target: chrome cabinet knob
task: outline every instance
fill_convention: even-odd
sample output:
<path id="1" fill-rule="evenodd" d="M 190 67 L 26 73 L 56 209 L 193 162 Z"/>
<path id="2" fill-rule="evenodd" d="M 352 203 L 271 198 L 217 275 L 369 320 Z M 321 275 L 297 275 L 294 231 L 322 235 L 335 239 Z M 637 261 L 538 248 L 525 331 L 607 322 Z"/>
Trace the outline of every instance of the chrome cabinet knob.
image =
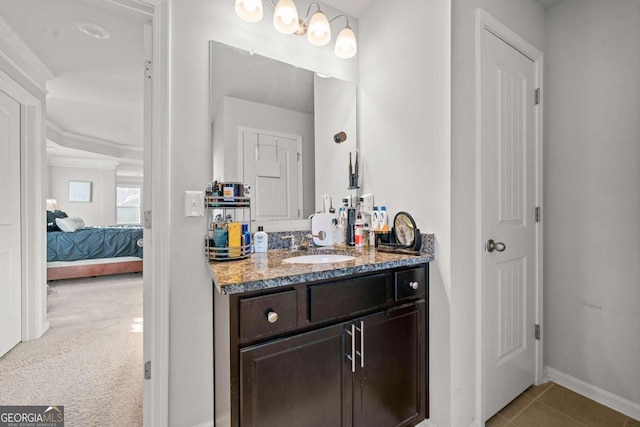
<path id="1" fill-rule="evenodd" d="M 409 283 L 409 287 L 415 290 L 417 290 L 419 287 L 419 282 L 415 281 Z"/>
<path id="2" fill-rule="evenodd" d="M 486 245 L 486 250 L 491 253 L 495 250 L 496 251 L 501 252 L 505 251 L 506 247 L 505 243 L 500 242 L 496 242 L 492 239 L 489 239 Z"/>
<path id="3" fill-rule="evenodd" d="M 278 319 L 278 314 L 274 311 L 269 311 L 267 314 L 267 319 L 269 323 L 275 323 Z"/>

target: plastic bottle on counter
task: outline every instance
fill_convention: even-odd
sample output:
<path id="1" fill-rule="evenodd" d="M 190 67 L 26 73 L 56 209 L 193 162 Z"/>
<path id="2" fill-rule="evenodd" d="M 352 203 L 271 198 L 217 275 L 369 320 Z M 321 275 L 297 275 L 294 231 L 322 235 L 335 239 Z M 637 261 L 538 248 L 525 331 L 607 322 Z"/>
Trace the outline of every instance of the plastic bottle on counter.
<path id="1" fill-rule="evenodd" d="M 267 233 L 263 231 L 263 227 L 259 225 L 258 230 L 254 235 L 254 252 L 259 253 L 263 253 L 267 252 L 268 246 L 268 237 Z"/>
<path id="2" fill-rule="evenodd" d="M 372 220 L 371 229 L 374 230 L 378 230 L 380 227 L 379 214 L 378 207 L 374 206 L 372 215 L 371 216 L 371 222 Z"/>
<path id="3" fill-rule="evenodd" d="M 355 224 L 355 237 L 354 239 L 355 243 L 355 247 L 363 248 L 364 244 L 364 223 L 360 214 L 358 213 Z"/>
<path id="4" fill-rule="evenodd" d="M 335 246 L 344 246 L 346 241 L 345 229 L 344 225 L 344 221 L 340 213 L 333 221 L 333 240 Z"/>
<path id="5" fill-rule="evenodd" d="M 250 253 L 251 238 L 251 234 L 249 231 L 249 225 L 247 224 L 242 224 L 242 254 L 244 255 Z M 247 250 L 248 247 L 248 252 Z"/>
<path id="6" fill-rule="evenodd" d="M 380 207 L 379 220 L 379 229 L 384 231 L 388 231 L 389 228 L 388 223 L 388 219 L 385 205 Z"/>

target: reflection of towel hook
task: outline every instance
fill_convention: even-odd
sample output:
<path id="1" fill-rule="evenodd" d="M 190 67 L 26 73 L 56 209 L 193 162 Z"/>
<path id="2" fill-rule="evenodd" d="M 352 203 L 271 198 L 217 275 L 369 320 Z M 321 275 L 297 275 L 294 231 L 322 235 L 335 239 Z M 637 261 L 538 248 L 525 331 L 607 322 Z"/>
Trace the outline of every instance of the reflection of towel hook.
<path id="1" fill-rule="evenodd" d="M 344 131 L 340 131 L 342 132 L 339 132 L 334 135 L 334 139 L 335 143 L 339 144 L 342 143 L 347 140 L 347 135 Z"/>

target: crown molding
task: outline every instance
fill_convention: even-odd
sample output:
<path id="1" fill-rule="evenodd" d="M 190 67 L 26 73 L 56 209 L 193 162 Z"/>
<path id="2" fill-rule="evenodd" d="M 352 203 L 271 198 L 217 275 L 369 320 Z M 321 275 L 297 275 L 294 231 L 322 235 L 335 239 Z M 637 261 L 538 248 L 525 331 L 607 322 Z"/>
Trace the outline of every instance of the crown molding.
<path id="1" fill-rule="evenodd" d="M 63 129 L 59 126 L 51 121 L 47 119 L 47 138 L 60 146 L 119 158 L 126 157 L 128 152 L 142 152 L 142 147 L 126 145 L 86 135 L 70 132 Z"/>
<path id="2" fill-rule="evenodd" d="M 153 17 L 154 11 L 154 7 L 146 1 L 142 0 L 101 0 L 110 3 L 123 8 L 140 16 L 143 16 L 151 21 Z"/>
<path id="3" fill-rule="evenodd" d="M 42 61 L 31 49 L 5 19 L 0 16 L 0 50 L 3 56 L 16 67 L 16 69 L 38 87 L 43 93 L 47 93 L 46 88 L 46 81 L 56 77 L 54 73 Z"/>
<path id="4" fill-rule="evenodd" d="M 47 161 L 48 165 L 55 167 L 70 167 L 74 168 L 97 169 L 115 170 L 115 169 L 119 162 L 117 160 L 95 159 L 62 157 L 52 156 L 48 156 Z"/>

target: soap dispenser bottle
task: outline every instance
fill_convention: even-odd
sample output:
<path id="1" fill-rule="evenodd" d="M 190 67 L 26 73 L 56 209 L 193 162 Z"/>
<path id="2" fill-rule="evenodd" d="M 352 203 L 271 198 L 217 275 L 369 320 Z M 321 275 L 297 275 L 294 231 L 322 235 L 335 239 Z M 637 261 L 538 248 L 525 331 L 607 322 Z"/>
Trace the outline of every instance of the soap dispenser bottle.
<path id="1" fill-rule="evenodd" d="M 254 252 L 259 253 L 263 253 L 267 252 L 268 246 L 268 237 L 267 233 L 263 231 L 263 227 L 259 225 L 258 230 L 254 235 Z"/>

